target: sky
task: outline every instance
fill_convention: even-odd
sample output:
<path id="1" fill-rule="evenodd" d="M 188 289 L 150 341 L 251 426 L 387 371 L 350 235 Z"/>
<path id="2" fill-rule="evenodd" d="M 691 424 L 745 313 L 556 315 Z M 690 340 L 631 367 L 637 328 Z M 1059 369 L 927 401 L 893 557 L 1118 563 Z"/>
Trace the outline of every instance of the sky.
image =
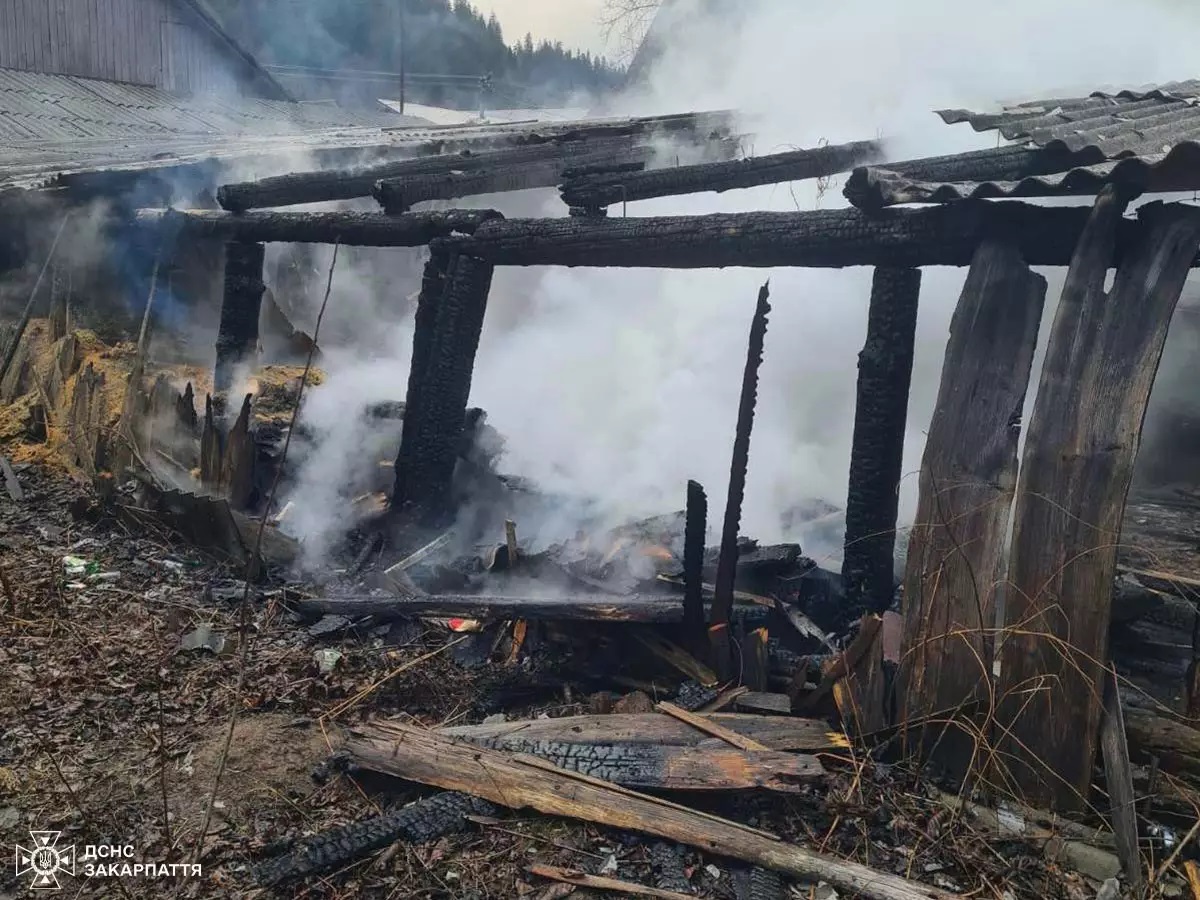
<path id="1" fill-rule="evenodd" d="M 494 11 L 501 23 L 507 41 L 511 44 L 531 32 L 536 41 L 541 39 L 558 40 L 568 47 L 602 53 L 606 52 L 604 36 L 599 21 L 604 0 L 481 0 L 475 4 L 485 15 Z"/>

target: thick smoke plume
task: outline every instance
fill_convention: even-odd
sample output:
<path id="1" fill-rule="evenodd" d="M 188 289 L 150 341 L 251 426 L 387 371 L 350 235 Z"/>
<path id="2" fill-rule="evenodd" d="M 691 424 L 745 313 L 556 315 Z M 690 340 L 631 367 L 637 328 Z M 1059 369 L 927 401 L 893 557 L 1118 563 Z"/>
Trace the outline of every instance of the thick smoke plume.
<path id="1" fill-rule="evenodd" d="M 765 539 L 798 538 L 812 555 L 837 555 L 841 523 L 808 528 L 803 522 L 845 499 L 858 353 L 865 337 L 869 270 L 687 271 L 559 270 L 497 271 L 470 400 L 509 441 L 502 467 L 564 494 L 593 498 L 612 521 L 681 507 L 689 477 L 709 487 L 711 521 L 721 518 L 747 336 L 757 287 L 770 276 L 774 309 L 767 338 L 742 531 Z M 903 4 L 751 0 L 724 14 L 688 9 L 671 32 L 645 86 L 620 101 L 609 113 L 650 114 L 717 108 L 737 108 L 757 153 L 884 136 L 892 159 L 926 156 L 994 146 L 997 136 L 944 125 L 930 110 L 1087 92 L 1190 77 L 1194 70 L 1187 25 L 1166 8 L 1141 4 L 1135 17 L 1117 2 L 997 3 L 926 0 Z M 341 429 L 347 411 L 369 400 L 402 398 L 412 343 L 400 300 L 417 287 L 416 279 L 364 288 L 377 299 L 355 305 L 375 312 L 356 326 L 362 334 L 385 335 L 370 360 L 357 353 L 330 354 L 331 381 L 311 399 L 305 418 L 323 438 L 309 455 L 297 496 L 310 500 L 296 524 L 314 549 L 323 546 L 343 519 L 329 510 L 348 507 L 342 467 L 355 458 L 362 433 Z M 916 472 L 936 394 L 949 322 L 965 272 L 934 267 L 925 271 L 904 471 Z M 632 203 L 629 215 L 806 209 L 844 205 L 838 180 Z M 556 195 L 546 192 L 475 199 L 512 215 L 564 215 Z M 521 522 L 522 533 L 561 537 L 572 531 L 573 506 L 546 521 Z M 1061 285 L 1062 271 L 1050 271 L 1044 340 Z M 916 478 L 908 474 L 902 486 L 902 517 L 914 514 Z M 337 293 L 358 282 L 354 273 L 339 276 Z"/>

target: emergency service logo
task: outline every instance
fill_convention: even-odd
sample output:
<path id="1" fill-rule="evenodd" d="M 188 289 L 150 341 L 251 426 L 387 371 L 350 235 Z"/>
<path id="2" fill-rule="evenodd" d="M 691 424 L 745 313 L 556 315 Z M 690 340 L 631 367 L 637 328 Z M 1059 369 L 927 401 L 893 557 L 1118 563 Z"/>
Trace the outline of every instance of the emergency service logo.
<path id="1" fill-rule="evenodd" d="M 63 847 L 57 846 L 61 831 L 29 831 L 33 848 L 16 847 L 16 873 L 18 877 L 27 874 L 32 875 L 31 890 L 52 890 L 60 888 L 58 873 L 75 875 L 75 845 Z"/>

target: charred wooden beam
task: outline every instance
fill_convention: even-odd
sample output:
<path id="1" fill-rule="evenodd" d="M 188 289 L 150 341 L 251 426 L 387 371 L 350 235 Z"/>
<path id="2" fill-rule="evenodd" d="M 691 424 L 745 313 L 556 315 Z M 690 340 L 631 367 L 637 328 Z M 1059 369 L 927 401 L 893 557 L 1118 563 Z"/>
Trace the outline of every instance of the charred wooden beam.
<path id="1" fill-rule="evenodd" d="M 234 372 L 237 365 L 254 357 L 257 352 L 259 318 L 262 298 L 264 292 L 263 269 L 265 249 L 262 244 L 237 240 L 226 243 L 224 290 L 216 347 L 216 363 L 214 375 L 214 391 L 221 395 L 232 389 Z"/>
<path id="2" fill-rule="evenodd" d="M 874 275 L 869 308 L 866 344 L 860 355 L 855 422 L 851 454 L 843 574 L 846 592 L 842 625 L 871 612 L 882 613 L 890 604 L 894 591 L 894 561 L 899 489 L 915 340 L 915 334 L 921 275 L 918 269 L 877 268 Z"/>
<path id="3" fill-rule="evenodd" d="M 217 198 L 222 208 L 236 212 L 258 208 L 275 207 L 369 197 L 379 180 L 455 172 L 476 171 L 605 154 L 615 162 L 645 158 L 648 149 L 631 136 L 616 136 L 591 140 L 557 141 L 536 145 L 478 153 L 469 152 L 392 161 L 364 167 L 295 173 L 248 182 L 228 184 L 219 188 Z"/>
<path id="4" fill-rule="evenodd" d="M 614 163 L 607 167 L 601 158 L 582 157 L 577 161 L 555 159 L 523 166 L 509 166 L 469 172 L 450 172 L 409 176 L 404 178 L 380 180 L 374 187 L 373 195 L 388 214 L 406 213 L 414 204 L 436 200 L 447 200 L 487 194 L 555 187 L 561 183 L 567 166 L 604 170 L 608 168 L 627 170 L 631 167 L 639 171 L 645 167 L 645 159 L 624 165 Z"/>
<path id="5" fill-rule="evenodd" d="M 397 811 L 346 825 L 301 841 L 286 854 L 258 865 L 254 873 L 259 885 L 270 887 L 337 870 L 357 860 L 400 841 L 415 844 L 427 843 L 466 829 L 469 815 L 491 815 L 496 809 L 486 801 L 461 793 L 445 792 L 418 801 Z"/>
<path id="6" fill-rule="evenodd" d="M 732 455 L 731 468 L 715 584 L 713 607 L 709 622 L 711 627 L 718 627 L 713 633 L 717 640 L 713 645 L 714 663 L 724 679 L 732 669 L 732 658 L 727 658 L 729 643 L 724 639 L 729 633 L 718 628 L 728 623 L 732 607 L 739 552 L 738 539 L 748 466 L 750 443 L 757 400 L 758 374 L 762 359 L 770 309 L 768 283 L 760 287 L 751 326 Z"/>
<path id="7" fill-rule="evenodd" d="M 1042 207 L 1016 202 L 965 202 L 927 209 L 887 209 L 872 215 L 855 209 L 727 214 L 685 217 L 516 219 L 483 223 L 472 236 L 434 240 L 433 245 L 460 251 L 496 265 L 629 267 L 634 268 L 811 267 L 881 266 L 906 268 L 935 265 L 968 266 L 978 245 L 986 239 L 1012 240 L 1030 265 L 1067 265 L 1087 219 L 1086 208 Z M 1129 220 L 1119 224 L 1117 262 L 1147 229 L 1144 222 Z"/>
<path id="8" fill-rule="evenodd" d="M 1031 801 L 1055 808 L 1077 808 L 1086 803 L 1104 695 L 1111 601 L 1122 520 L 1145 411 L 1172 314 L 1200 242 L 1200 210 L 1178 205 L 1149 204 L 1142 208 L 1143 230 L 1139 241 L 1120 264 L 1111 291 L 1105 291 L 1106 271 L 1112 265 L 1126 198 L 1110 185 L 1099 196 L 1072 262 L 1055 319 L 1025 449 L 1015 507 L 1007 596 L 997 718 L 1002 734 L 997 757 L 1009 765 L 1009 776 Z"/>
<path id="9" fill-rule="evenodd" d="M 623 595 L 585 594 L 557 597 L 462 595 L 431 595 L 401 598 L 384 596 L 313 598 L 297 599 L 292 605 L 303 615 L 341 615 L 349 617 L 373 616 L 385 620 L 409 617 L 456 617 L 486 619 L 522 619 L 580 621 L 607 621 L 661 624 L 674 624 L 682 621 L 683 605 L 677 598 L 654 595 Z"/>
<path id="10" fill-rule="evenodd" d="M 503 217 L 494 210 L 455 210 L 417 213 L 400 216 L 388 216 L 378 213 L 334 212 L 254 211 L 238 214 L 220 211 L 142 209 L 135 214 L 138 224 L 146 227 L 161 228 L 174 237 L 212 238 L 240 242 L 335 243 L 348 246 L 413 247 L 428 245 L 433 239 L 458 233 L 470 234 L 483 222 Z"/>
<path id="11" fill-rule="evenodd" d="M 409 380 L 416 376 L 418 388 L 407 407 L 397 463 L 393 508 L 417 507 L 432 515 L 441 514 L 447 504 L 465 419 L 475 359 L 482 330 L 493 271 L 492 265 L 464 256 L 450 258 L 441 298 L 432 312 L 426 309 L 423 332 L 414 336 L 414 366 Z M 437 274 L 427 272 L 428 288 L 436 290 Z"/>
<path id="12" fill-rule="evenodd" d="M 980 246 L 961 293 L 951 325 L 938 396 L 920 469 L 918 510 L 910 537 L 904 581 L 903 663 L 900 670 L 903 722 L 920 722 L 946 709 L 964 709 L 946 728 L 920 728 L 922 746 L 955 778 L 966 778 L 988 706 L 968 707 L 970 701 L 985 701 L 991 685 L 992 631 L 1018 467 L 1017 451 L 1020 423 L 1045 298 L 1046 280 L 1031 272 L 1012 245 L 990 242 Z"/>
<path id="13" fill-rule="evenodd" d="M 595 175 L 578 178 L 563 185 L 560 196 L 569 207 L 603 208 L 613 204 L 670 196 L 707 192 L 719 192 L 821 177 L 847 171 L 858 165 L 881 159 L 883 146 L 878 141 L 861 141 L 732 161 L 705 163 L 624 175 Z"/>

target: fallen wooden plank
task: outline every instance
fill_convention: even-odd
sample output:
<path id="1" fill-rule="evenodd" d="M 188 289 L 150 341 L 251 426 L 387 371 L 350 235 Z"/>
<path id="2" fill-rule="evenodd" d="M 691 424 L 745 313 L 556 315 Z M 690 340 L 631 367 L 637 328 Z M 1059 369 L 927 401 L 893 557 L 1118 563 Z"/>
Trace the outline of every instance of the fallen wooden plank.
<path id="1" fill-rule="evenodd" d="M 590 743 L 554 740 L 548 741 L 531 739 L 518 733 L 507 736 L 503 742 L 505 750 L 535 756 L 563 769 L 628 787 L 682 791 L 718 791 L 760 789 L 789 793 L 800 792 L 804 785 L 825 776 L 825 769 L 813 756 L 764 749 L 751 752 L 724 746 L 675 746 L 646 743 Z M 487 746 L 493 743 L 489 739 L 464 737 L 468 743 Z"/>
<path id="2" fill-rule="evenodd" d="M 510 755 L 459 743 L 438 734 L 388 722 L 352 731 L 345 750 L 363 767 L 416 782 L 466 792 L 514 809 L 531 808 L 541 812 L 654 835 L 811 881 L 824 881 L 841 890 L 876 900 L 950 900 L 958 895 L 866 867 L 819 854 L 765 835 L 738 824 L 607 783 L 549 767 L 528 765 Z"/>
<path id="3" fill-rule="evenodd" d="M 523 741 L 568 741 L 572 743 L 642 743 L 695 747 L 711 740 L 706 734 L 681 721 L 657 713 L 580 716 L 445 728 L 437 732 L 448 737 L 465 739 L 497 750 L 514 749 Z M 819 750 L 847 747 L 846 739 L 842 734 L 832 731 L 826 722 L 813 719 L 718 713 L 701 716 L 705 719 L 752 740 L 770 750 Z"/>
<path id="4" fill-rule="evenodd" d="M 684 620 L 684 603 L 682 598 L 667 595 L 647 594 L 618 595 L 614 594 L 588 593 L 541 597 L 494 595 L 434 594 L 418 596 L 361 596 L 300 598 L 289 602 L 297 611 L 307 615 L 344 615 L 350 617 L 375 616 L 384 620 L 408 617 L 459 617 L 489 619 L 506 618 L 577 621 L 615 621 L 645 624 L 678 624 Z"/>
<path id="5" fill-rule="evenodd" d="M 629 895 L 652 897 L 662 900 L 695 900 L 694 895 L 644 886 L 625 881 L 575 872 L 549 865 L 536 864 L 528 867 L 527 871 L 538 876 L 562 883 L 600 890 L 613 891 Z"/>
<path id="6" fill-rule="evenodd" d="M 752 739 L 726 728 L 710 719 L 683 709 L 668 702 L 662 702 L 656 705 L 659 711 L 679 720 L 704 733 L 717 738 L 732 746 L 749 751 L 763 751 L 768 748 Z"/>
<path id="7" fill-rule="evenodd" d="M 749 712 L 772 713 L 779 715 L 790 715 L 791 709 L 791 698 L 786 694 L 780 693 L 758 692 L 749 691 L 735 698 L 734 704 L 735 708 Z"/>

